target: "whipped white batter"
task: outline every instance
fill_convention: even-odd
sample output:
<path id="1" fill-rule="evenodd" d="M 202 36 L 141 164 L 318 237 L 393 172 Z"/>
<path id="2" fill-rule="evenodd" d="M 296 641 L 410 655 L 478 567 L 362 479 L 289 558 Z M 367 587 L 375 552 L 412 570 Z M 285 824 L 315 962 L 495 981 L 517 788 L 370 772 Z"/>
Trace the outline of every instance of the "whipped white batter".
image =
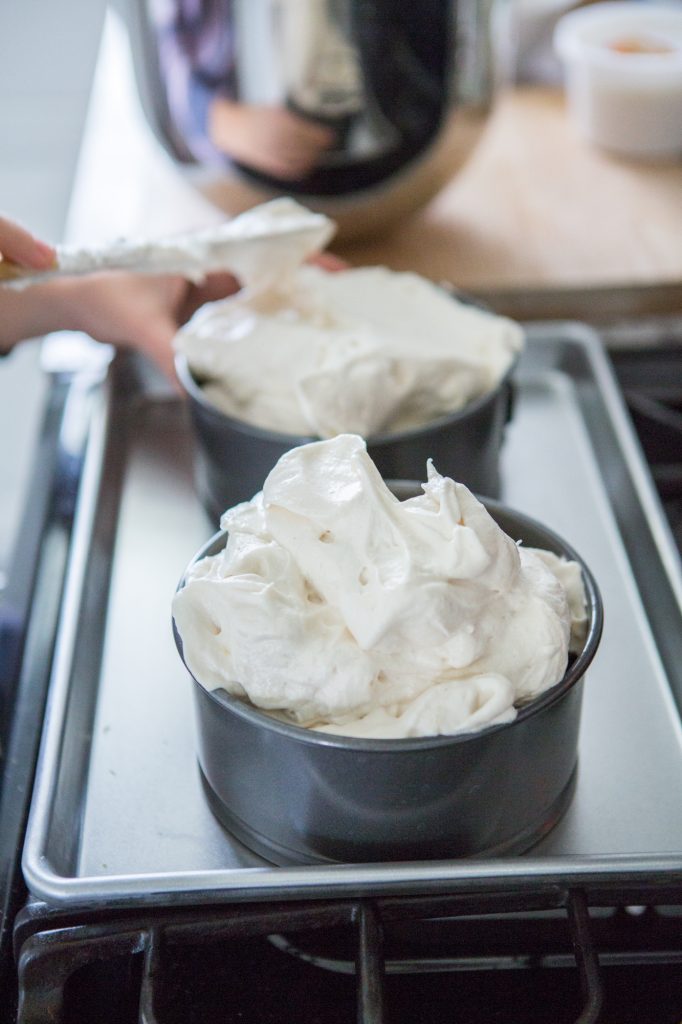
<path id="1" fill-rule="evenodd" d="M 191 370 L 202 381 L 206 397 L 226 414 L 260 427 L 300 436 L 330 437 L 348 431 L 368 437 L 384 431 L 394 432 L 421 425 L 460 408 L 497 385 L 523 345 L 522 329 L 511 321 L 461 303 L 434 284 L 413 273 L 398 273 L 379 266 L 328 273 L 314 266 L 297 266 L 294 259 L 289 273 L 281 276 L 272 287 L 244 291 L 229 299 L 204 306 L 176 336 L 175 347 L 186 354 Z"/>
<path id="2" fill-rule="evenodd" d="M 311 255 L 320 251 L 327 245 L 335 230 L 334 222 L 325 216 L 311 211 L 289 198 L 282 197 L 260 205 L 228 221 L 199 230 L 153 240 L 122 239 L 104 245 L 83 247 L 58 246 L 55 266 L 45 271 L 22 271 L 15 279 L 4 282 L 8 287 L 21 288 L 44 279 L 113 270 L 152 274 L 177 274 L 199 282 L 211 271 L 229 271 L 248 287 L 268 287 Z"/>
<path id="3" fill-rule="evenodd" d="M 580 568 L 546 553 L 520 547 L 499 528 L 470 490 L 429 468 L 424 494 L 400 503 L 386 487 L 358 435 L 343 435 L 295 448 L 281 458 L 254 499 L 225 512 L 220 525 L 230 532 L 224 552 L 196 563 L 174 601 L 173 612 L 190 672 L 208 689 L 221 688 L 303 726 L 342 735 L 387 738 L 457 733 L 514 720 L 516 707 L 559 681 L 565 672 L 573 628 L 576 650 L 582 644 L 586 615 Z"/>

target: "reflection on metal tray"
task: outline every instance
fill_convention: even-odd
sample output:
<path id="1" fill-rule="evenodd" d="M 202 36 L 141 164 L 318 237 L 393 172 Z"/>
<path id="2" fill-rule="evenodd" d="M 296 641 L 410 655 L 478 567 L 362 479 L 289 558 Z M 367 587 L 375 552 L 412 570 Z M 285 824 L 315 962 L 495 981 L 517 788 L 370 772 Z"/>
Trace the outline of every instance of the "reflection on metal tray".
<path id="1" fill-rule="evenodd" d="M 517 376 L 517 402 L 503 452 L 503 499 L 539 519 L 568 539 L 592 567 L 605 599 L 606 621 L 602 646 L 585 682 L 578 788 L 571 808 L 555 830 L 528 854 L 510 859 L 273 868 L 238 844 L 215 822 L 202 794 L 196 762 L 190 682 L 176 654 L 170 628 L 170 599 L 187 561 L 214 530 L 193 493 L 190 432 L 184 409 L 176 400 L 136 392 L 124 381 L 102 396 L 102 413 L 92 432 L 42 752 L 24 858 L 24 870 L 32 892 L 53 904 L 257 899 L 386 892 L 521 891 L 529 887 L 577 884 L 594 893 L 660 891 L 682 877 L 682 806 L 674 780 L 682 768 L 682 731 L 676 695 L 682 694 L 682 590 L 679 561 L 597 336 L 577 324 L 535 324 Z"/>

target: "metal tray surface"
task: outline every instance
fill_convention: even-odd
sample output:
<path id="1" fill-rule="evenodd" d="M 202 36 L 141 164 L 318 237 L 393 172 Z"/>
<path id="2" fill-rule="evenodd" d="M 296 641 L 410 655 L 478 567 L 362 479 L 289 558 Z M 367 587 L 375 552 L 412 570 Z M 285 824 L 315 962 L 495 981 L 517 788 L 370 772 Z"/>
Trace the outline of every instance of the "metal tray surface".
<path id="1" fill-rule="evenodd" d="M 603 593 L 606 623 L 600 650 L 586 677 L 577 790 L 569 811 L 552 833 L 524 856 L 492 860 L 456 860 L 399 864 L 273 867 L 244 848 L 215 822 L 202 792 L 196 760 L 191 684 L 174 648 L 170 622 L 170 599 L 186 563 L 215 529 L 194 495 L 189 421 L 184 407 L 173 396 L 119 386 L 102 393 L 86 471 L 23 865 L 30 891 L 52 905 L 287 898 L 370 892 L 505 891 L 529 886 L 578 884 L 601 891 L 626 880 L 641 886 L 682 884 L 682 803 L 677 782 L 682 768 L 682 734 L 679 705 L 682 688 L 682 577 L 679 560 L 597 335 L 579 324 L 548 323 L 529 327 L 529 345 L 517 372 L 515 410 L 503 450 L 503 501 L 540 519 L 567 539 L 588 561 Z"/>

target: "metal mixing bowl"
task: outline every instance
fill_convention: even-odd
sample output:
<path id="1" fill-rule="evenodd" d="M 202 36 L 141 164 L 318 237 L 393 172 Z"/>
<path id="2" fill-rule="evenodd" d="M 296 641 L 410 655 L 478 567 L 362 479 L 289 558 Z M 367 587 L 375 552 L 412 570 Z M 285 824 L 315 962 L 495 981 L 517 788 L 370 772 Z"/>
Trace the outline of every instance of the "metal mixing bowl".
<path id="1" fill-rule="evenodd" d="M 292 195 L 334 217 L 339 227 L 339 240 L 369 237 L 403 221 L 451 180 L 475 149 L 488 122 L 499 82 L 500 42 L 499 29 L 503 0 L 432 0 L 428 3 L 406 4 L 400 0 L 323 0 L 313 3 L 266 0 L 235 5 L 225 0 L 199 5 L 183 29 L 182 54 L 168 46 L 168 29 L 153 0 L 128 0 L 123 4 L 141 107 L 155 136 L 187 179 L 209 202 L 233 215 L 276 195 Z M 209 100 L 226 96 L 239 103 L 248 122 L 265 105 L 278 119 L 278 133 L 262 131 L 261 159 L 238 160 L 239 150 L 222 154 L 206 133 L 210 119 L 196 116 L 196 104 L 188 103 L 183 81 L 204 81 Z M 262 158 L 283 135 L 285 152 L 296 151 L 301 118 L 326 127 L 334 140 L 297 169 L 291 166 L 284 177 Z M 221 68 L 215 54 L 228 53 Z"/>
<path id="2" fill-rule="evenodd" d="M 534 520 L 493 501 L 485 500 L 486 508 L 506 533 L 528 546 L 543 548 L 580 563 L 587 598 L 589 630 L 582 651 L 572 659 L 562 680 L 519 711 L 516 721 L 471 733 L 392 740 L 350 738 L 312 731 L 282 722 L 221 690 L 209 691 L 193 680 L 199 739 L 199 764 L 208 801 L 220 822 L 243 843 L 273 863 L 290 864 L 332 861 L 363 862 L 481 856 L 518 853 L 533 845 L 556 824 L 570 803 L 577 773 L 578 733 L 585 671 L 596 653 L 602 631 L 602 601 L 594 578 L 580 556 L 556 534 Z M 194 561 L 222 550 L 227 535 L 221 531 L 196 556 Z M 401 499 L 417 492 L 417 485 L 398 483 L 392 489 Z M 182 658 L 182 643 L 174 624 L 175 639 Z"/>

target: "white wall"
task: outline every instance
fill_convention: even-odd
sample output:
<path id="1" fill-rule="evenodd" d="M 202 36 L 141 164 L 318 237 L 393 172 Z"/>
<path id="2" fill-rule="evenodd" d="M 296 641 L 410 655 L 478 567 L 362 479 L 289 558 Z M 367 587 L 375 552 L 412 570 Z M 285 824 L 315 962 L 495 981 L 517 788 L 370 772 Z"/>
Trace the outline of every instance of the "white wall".
<path id="1" fill-rule="evenodd" d="M 37 234 L 51 241 L 60 241 L 63 232 L 103 22 L 106 0 L 0 0 L 0 210 L 31 228 Z M 0 588 L 22 511 L 36 436 L 41 422 L 44 382 L 39 367 L 39 346 L 34 343 L 19 346 L 10 356 L 0 359 Z"/>
<path id="2" fill-rule="evenodd" d="M 56 241 L 61 237 L 100 39 L 106 0 L 5 0 L 0 6 L 0 109 L 0 209 L 31 227 L 34 231 Z"/>

